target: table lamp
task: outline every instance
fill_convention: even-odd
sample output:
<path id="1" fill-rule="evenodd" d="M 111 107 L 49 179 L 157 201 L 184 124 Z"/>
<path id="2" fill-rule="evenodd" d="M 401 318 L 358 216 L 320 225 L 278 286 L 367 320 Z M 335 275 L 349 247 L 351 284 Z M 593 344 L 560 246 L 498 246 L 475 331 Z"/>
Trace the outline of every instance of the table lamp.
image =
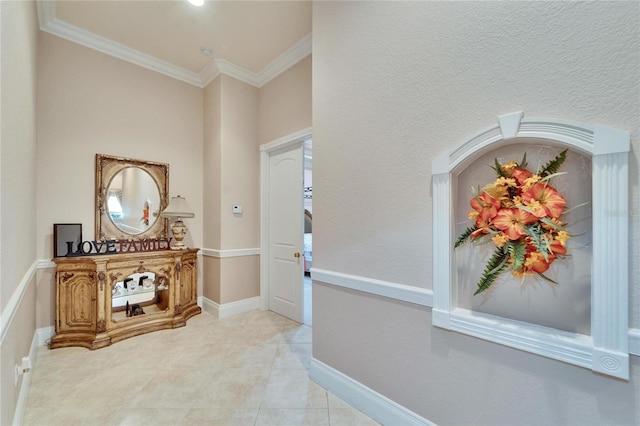
<path id="1" fill-rule="evenodd" d="M 172 198 L 168 206 L 161 212 L 160 216 L 168 218 L 176 218 L 176 219 L 171 228 L 176 244 L 170 248 L 173 250 L 182 250 L 187 248 L 182 242 L 187 232 L 187 228 L 181 218 L 194 218 L 195 216 L 186 203 L 186 199 L 178 195 L 178 196 Z"/>

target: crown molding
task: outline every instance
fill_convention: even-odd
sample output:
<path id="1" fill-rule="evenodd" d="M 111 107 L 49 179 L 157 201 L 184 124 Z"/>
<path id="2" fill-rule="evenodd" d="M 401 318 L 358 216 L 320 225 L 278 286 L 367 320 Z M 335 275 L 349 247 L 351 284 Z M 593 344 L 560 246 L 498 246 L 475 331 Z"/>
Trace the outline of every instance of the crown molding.
<path id="1" fill-rule="evenodd" d="M 259 87 L 258 82 L 258 74 L 225 60 L 221 59 L 216 59 L 215 62 L 220 74 L 224 74 L 239 80 L 256 87 Z"/>
<path id="2" fill-rule="evenodd" d="M 282 73 L 287 70 L 312 53 L 312 33 L 309 33 L 289 49 L 279 56 L 259 72 L 258 79 L 258 87 L 261 87 Z"/>
<path id="3" fill-rule="evenodd" d="M 155 57 L 80 28 L 57 18 L 56 14 L 55 1 L 37 0 L 37 9 L 39 25 L 41 30 L 70 41 L 151 70 L 202 88 L 206 86 L 220 74 L 224 74 L 259 88 L 291 67 L 311 53 L 311 34 L 307 35 L 288 50 L 270 63 L 261 71 L 256 73 L 225 60 L 219 59 L 211 60 L 198 74 Z"/>
<path id="4" fill-rule="evenodd" d="M 206 87 L 212 81 L 221 74 L 220 70 L 215 60 L 211 60 L 199 73 L 199 77 L 201 82 L 201 87 Z"/>
<path id="5" fill-rule="evenodd" d="M 40 30 L 46 32 L 95 50 L 154 71 L 196 86 L 201 87 L 201 81 L 197 74 L 157 58 L 80 28 L 55 17 L 55 3 L 47 1 L 37 1 Z"/>

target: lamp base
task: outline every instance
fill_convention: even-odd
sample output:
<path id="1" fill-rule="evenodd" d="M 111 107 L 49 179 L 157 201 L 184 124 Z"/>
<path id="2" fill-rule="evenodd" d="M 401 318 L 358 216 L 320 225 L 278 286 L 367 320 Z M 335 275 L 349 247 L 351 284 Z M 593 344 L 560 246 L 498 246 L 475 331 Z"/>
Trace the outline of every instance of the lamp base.
<path id="1" fill-rule="evenodd" d="M 171 247 L 171 250 L 183 250 L 189 248 L 182 242 L 187 232 L 187 227 L 180 218 L 174 222 L 172 226 L 172 233 L 176 242 L 177 243 Z"/>

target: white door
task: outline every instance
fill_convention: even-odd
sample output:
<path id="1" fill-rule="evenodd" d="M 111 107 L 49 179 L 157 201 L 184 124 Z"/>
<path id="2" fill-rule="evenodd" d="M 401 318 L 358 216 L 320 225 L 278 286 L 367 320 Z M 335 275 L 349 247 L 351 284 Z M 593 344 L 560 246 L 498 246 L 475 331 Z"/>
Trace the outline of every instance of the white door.
<path id="1" fill-rule="evenodd" d="M 298 144 L 293 147 L 280 151 L 272 152 L 269 158 L 269 223 L 268 238 L 269 244 L 268 287 L 269 309 L 277 313 L 300 323 L 303 323 L 303 277 L 304 271 L 303 238 L 304 216 L 303 181 L 303 144 Z"/>

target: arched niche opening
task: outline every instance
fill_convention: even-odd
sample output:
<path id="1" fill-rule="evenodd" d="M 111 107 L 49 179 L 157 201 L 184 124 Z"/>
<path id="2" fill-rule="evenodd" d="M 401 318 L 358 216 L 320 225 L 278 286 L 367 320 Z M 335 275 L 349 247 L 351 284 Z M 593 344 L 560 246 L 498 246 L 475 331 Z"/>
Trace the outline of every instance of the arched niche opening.
<path id="1" fill-rule="evenodd" d="M 591 369 L 597 372 L 625 379 L 629 378 L 628 339 L 628 175 L 629 132 L 555 119 L 524 118 L 521 112 L 499 116 L 496 124 L 482 131 L 450 152 L 444 153 L 433 161 L 433 270 L 434 294 L 433 325 L 463 333 Z M 547 161 L 563 149 L 569 150 L 563 170 L 569 173 L 556 179 L 569 207 L 587 202 L 587 206 L 575 210 L 570 219 L 575 221 L 572 234 L 582 234 L 572 242 L 572 257 L 553 265 L 559 285 L 554 288 L 536 282 L 525 284 L 504 274 L 486 294 L 473 296 L 478 270 L 484 267 L 486 254 L 480 248 L 471 246 L 463 250 L 453 249 L 453 243 L 467 221 L 471 185 L 483 185 L 495 179 L 495 172 L 489 167 L 495 158 L 504 161 L 519 161 L 525 151 L 531 168 L 535 169 L 538 162 Z M 538 306 L 545 306 L 546 312 L 536 311 Z"/>

